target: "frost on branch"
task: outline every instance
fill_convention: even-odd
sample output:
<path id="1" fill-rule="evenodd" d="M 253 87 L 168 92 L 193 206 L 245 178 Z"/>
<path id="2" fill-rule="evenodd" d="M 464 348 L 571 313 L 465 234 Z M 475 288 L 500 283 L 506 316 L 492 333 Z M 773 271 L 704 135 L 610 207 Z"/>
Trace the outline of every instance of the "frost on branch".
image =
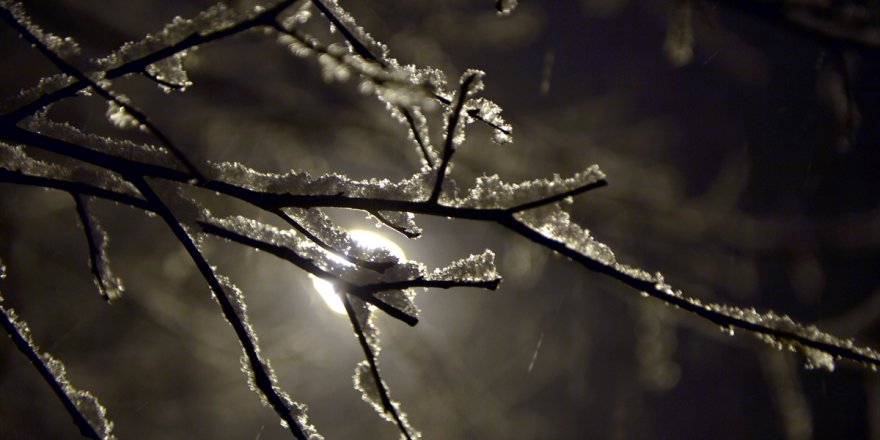
<path id="1" fill-rule="evenodd" d="M 45 31 L 38 25 L 32 22 L 21 3 L 9 0 L 1 0 L 0 5 L 4 18 L 10 17 L 28 33 L 56 55 L 66 62 L 75 66 L 81 66 L 85 64 L 85 60 L 81 55 L 81 51 L 77 42 L 72 37 L 60 37 Z"/>
<path id="2" fill-rule="evenodd" d="M 187 87 L 191 86 L 192 84 L 183 65 L 186 52 L 181 52 L 150 65 L 146 68 L 146 72 L 150 78 L 156 81 L 164 92 L 169 93 L 174 90 L 185 91 Z"/>
<path id="3" fill-rule="evenodd" d="M 415 201 L 426 198 L 429 194 L 430 187 L 433 177 L 433 171 L 420 172 L 407 179 L 397 182 L 384 179 L 354 180 L 339 174 L 326 174 L 319 176 L 313 176 L 306 172 L 290 171 L 284 174 L 266 173 L 254 170 L 240 163 L 231 162 L 209 163 L 205 168 L 206 177 L 252 190 L 277 194 L 285 194 L 319 196 L 340 196 L 364 198 L 378 198 L 390 200 Z"/>
<path id="4" fill-rule="evenodd" d="M 365 402 L 369 403 L 379 415 L 390 422 L 395 423 L 397 422 L 389 412 L 384 409 L 381 393 L 371 371 L 370 364 L 366 361 L 362 361 L 355 367 L 355 372 L 353 377 L 355 389 L 361 392 L 362 398 Z M 392 399 L 390 403 L 393 407 L 403 426 L 410 438 L 415 439 L 421 438 L 421 434 L 412 427 L 406 414 L 400 410 L 400 404 Z M 404 440 L 408 438 L 403 432 L 400 438 Z"/>
<path id="5" fill-rule="evenodd" d="M 465 113 L 472 117 L 479 117 L 493 128 L 492 142 L 502 145 L 514 142 L 511 133 L 513 128 L 501 115 L 502 108 L 494 102 L 482 97 L 468 101 L 465 105 Z"/>
<path id="6" fill-rule="evenodd" d="M 26 121 L 28 130 L 83 147 L 129 160 L 164 166 L 173 169 L 179 169 L 179 162 L 167 150 L 148 144 L 139 144 L 126 140 L 106 137 L 82 132 L 77 128 L 65 122 L 55 122 L 41 116 L 35 116 Z"/>
<path id="7" fill-rule="evenodd" d="M 38 84 L 32 87 L 20 90 L 15 96 L 4 98 L 0 104 L 0 114 L 8 113 L 33 102 L 45 95 L 52 93 L 65 87 L 74 82 L 74 78 L 65 74 L 57 74 L 49 76 L 43 77 L 39 80 Z"/>
<path id="8" fill-rule="evenodd" d="M 568 178 L 562 178 L 556 174 L 550 179 L 539 179 L 512 184 L 502 181 L 498 175 L 484 176 L 477 179 L 474 187 L 470 189 L 466 197 L 455 200 L 455 205 L 463 207 L 486 208 L 510 208 L 570 191 L 598 182 L 605 178 L 604 174 L 596 164 Z"/>
<path id="9" fill-rule="evenodd" d="M 384 224 L 410 238 L 416 238 L 420 236 L 422 232 L 422 230 L 415 222 L 413 214 L 408 212 L 392 211 L 378 211 L 371 213 L 377 218 L 381 224 Z"/>
<path id="10" fill-rule="evenodd" d="M 137 120 L 125 107 L 112 100 L 107 100 L 108 107 L 106 113 L 108 120 L 115 126 L 120 129 L 139 128 L 141 124 Z M 127 104 L 128 100 L 123 94 L 117 97 L 123 104 Z"/>
<path id="11" fill-rule="evenodd" d="M 454 262 L 448 266 L 433 271 L 427 279 L 436 280 L 477 281 L 491 281 L 498 280 L 499 276 L 494 262 L 496 254 L 487 248 L 482 254 L 472 255 L 468 257 Z"/>
<path id="12" fill-rule="evenodd" d="M 306 414 L 307 408 L 304 404 L 293 401 L 278 385 L 278 379 L 268 360 L 263 358 L 258 342 L 257 336 L 248 320 L 247 309 L 243 294 L 240 289 L 233 284 L 229 278 L 221 275 L 216 275 L 217 280 L 222 287 L 225 295 L 231 304 L 237 317 L 243 326 L 250 342 L 253 346 L 254 353 L 257 359 L 252 359 L 245 349 L 241 359 L 241 370 L 247 376 L 250 389 L 256 393 L 264 406 L 273 406 L 266 396 L 266 392 L 258 384 L 257 374 L 264 374 L 274 394 L 281 399 L 283 405 L 296 422 L 299 428 L 309 440 L 319 440 L 323 438 L 310 423 Z M 282 417 L 281 425 L 289 429 L 287 423 Z M 254 362 L 259 362 L 258 366 L 251 365 Z M 259 369 L 259 373 L 254 371 Z"/>
<path id="13" fill-rule="evenodd" d="M 357 260 L 392 265 L 397 263 L 398 259 L 385 248 L 364 246 L 359 241 L 352 239 L 351 235 L 335 226 L 323 211 L 317 208 L 308 209 L 289 207 L 282 210 L 322 242 L 338 252 Z"/>
<path id="14" fill-rule="evenodd" d="M 752 308 L 744 308 L 712 303 L 705 304 L 698 299 L 686 296 L 682 292 L 671 287 L 660 273 L 652 275 L 639 269 L 616 263 L 613 268 L 620 273 L 638 280 L 653 284 L 654 288 L 649 294 L 662 300 L 668 305 L 674 305 L 692 312 L 721 326 L 721 330 L 733 336 L 735 328 L 743 329 L 777 349 L 798 352 L 804 356 L 806 369 L 823 369 L 830 372 L 834 370 L 836 360 L 848 358 L 874 371 L 880 366 L 880 352 L 870 348 L 857 345 L 852 339 L 842 339 L 824 332 L 811 325 L 803 325 L 784 315 L 780 315 L 772 311 L 761 313 Z"/>
<path id="15" fill-rule="evenodd" d="M 565 212 L 558 204 L 555 204 L 515 213 L 515 218 L 547 238 L 563 243 L 566 247 L 593 260 L 608 266 L 614 265 L 616 261 L 614 254 L 608 246 L 594 239 L 586 229 L 571 221 L 569 213 Z"/>
<path id="16" fill-rule="evenodd" d="M 401 439 L 419 439 L 421 435 L 410 426 L 406 414 L 401 411 L 399 403 L 391 400 L 388 388 L 381 377 L 378 367 L 377 359 L 381 349 L 378 336 L 378 329 L 374 324 L 375 308 L 355 297 L 346 296 L 346 308 L 356 334 L 360 341 L 366 358 L 355 367 L 354 382 L 355 389 L 361 391 L 362 399 L 369 404 L 386 420 L 397 424 L 401 431 Z"/>
<path id="17" fill-rule="evenodd" d="M 352 52 L 358 53 L 362 56 L 367 55 L 361 52 L 367 51 L 370 56 L 374 57 L 381 63 L 387 65 L 396 65 L 396 61 L 389 58 L 387 46 L 377 41 L 361 27 L 356 22 L 354 18 L 338 4 L 337 0 L 321 0 L 313 2 L 318 8 L 328 19 L 331 23 L 331 29 L 338 27 L 350 34 L 353 41 L 347 41 Z"/>
<path id="18" fill-rule="evenodd" d="M 95 61 L 102 70 L 109 70 L 131 61 L 148 55 L 156 51 L 176 44 L 193 34 L 200 35 L 230 27 L 243 20 L 249 18 L 248 14 L 231 9 L 221 2 L 199 13 L 196 17 L 188 19 L 176 17 L 160 31 L 149 35 L 138 41 L 126 43 L 110 55 Z M 164 72 L 168 66 L 159 65 L 148 69 L 149 73 Z"/>
<path id="19" fill-rule="evenodd" d="M 115 174 L 109 171 L 92 168 L 54 164 L 34 159 L 28 156 L 20 146 L 10 146 L 0 142 L 0 168 L 11 172 L 34 177 L 41 177 L 72 182 L 78 182 L 132 196 L 139 196 L 138 192 L 132 185 Z"/>
<path id="20" fill-rule="evenodd" d="M 69 382 L 64 364 L 47 353 L 41 353 L 39 348 L 34 342 L 29 328 L 26 322 L 18 317 L 14 310 L 5 308 L 2 304 L 4 300 L 0 293 L 0 319 L 4 328 L 19 349 L 34 365 L 40 373 L 62 400 L 83 435 L 107 440 L 116 438 L 112 432 L 113 424 L 107 417 L 106 409 L 89 391 L 79 390 Z M 5 267 L 0 261 L 0 282 L 5 278 Z"/>
<path id="21" fill-rule="evenodd" d="M 97 218 L 88 207 L 88 199 L 80 195 L 74 194 L 80 221 L 85 231 L 89 247 L 90 259 L 90 265 L 94 278 L 95 283 L 102 297 L 109 302 L 121 297 L 124 289 L 121 279 L 114 274 L 111 270 L 107 253 L 107 246 L 109 239 L 105 231 L 101 226 Z"/>

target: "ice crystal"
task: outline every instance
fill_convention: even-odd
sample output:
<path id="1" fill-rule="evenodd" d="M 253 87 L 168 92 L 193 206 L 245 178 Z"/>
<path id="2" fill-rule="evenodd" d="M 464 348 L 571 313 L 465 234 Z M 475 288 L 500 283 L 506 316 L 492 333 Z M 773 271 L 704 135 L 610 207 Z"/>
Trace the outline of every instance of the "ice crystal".
<path id="1" fill-rule="evenodd" d="M 104 153 L 134 161 L 149 163 L 163 166 L 177 170 L 181 164 L 166 150 L 149 144 L 140 144 L 129 141 L 84 133 L 77 128 L 67 123 L 54 122 L 40 115 L 29 119 L 26 125 L 28 129 L 69 143 L 88 148 Z"/>
<path id="2" fill-rule="evenodd" d="M 151 77 L 156 80 L 162 90 L 167 93 L 175 90 L 184 91 L 192 84 L 183 65 L 186 52 L 181 52 L 159 61 L 148 66 L 146 70 Z"/>
<path id="3" fill-rule="evenodd" d="M 27 323 L 18 316 L 12 308 L 8 309 L 2 305 L 4 299 L 0 293 L 0 318 L 8 323 L 3 325 L 12 337 L 19 339 L 25 343 L 25 348 L 19 348 L 35 362 L 41 362 L 51 377 L 47 379 L 55 382 L 61 391 L 74 406 L 79 414 L 83 416 L 95 432 L 103 439 L 108 440 L 117 438 L 112 434 L 113 424 L 108 418 L 106 409 L 93 394 L 87 391 L 78 389 L 68 379 L 66 370 L 62 362 L 47 353 L 42 353 L 34 341 Z M 0 260 L 0 282 L 5 276 L 5 267 Z"/>
<path id="4" fill-rule="evenodd" d="M 59 165 L 37 160 L 28 156 L 21 147 L 6 145 L 0 141 L 0 168 L 27 176 L 40 177 L 64 181 L 83 183 L 93 186 L 110 190 L 130 196 L 138 196 L 139 194 L 135 187 L 112 172 L 93 168 L 71 165 Z"/>
<path id="5" fill-rule="evenodd" d="M 205 35 L 210 32 L 224 29 L 250 17 L 247 13 L 239 12 L 220 3 L 207 9 L 190 19 L 176 17 L 159 32 L 148 35 L 139 41 L 126 43 L 110 55 L 109 55 L 94 62 L 104 70 L 108 70 L 119 66 L 125 63 L 147 55 L 157 50 L 172 46 L 193 35 Z M 162 70 L 161 66 L 151 68 Z"/>
<path id="6" fill-rule="evenodd" d="M 50 94 L 71 84 L 75 78 L 65 74 L 56 74 L 41 78 L 36 86 L 21 90 L 14 96 L 6 98 L 0 103 L 0 113 L 6 113 L 11 112 L 23 106 L 31 103 L 43 96 Z"/>
<path id="7" fill-rule="evenodd" d="M 466 258 L 456 261 L 446 267 L 434 270 L 428 277 L 428 279 L 437 280 L 477 281 L 491 281 L 500 279 L 494 262 L 495 258 L 495 254 L 490 250 L 486 248 L 481 254 L 471 255 Z"/>
<path id="8" fill-rule="evenodd" d="M 84 66 L 87 62 L 81 55 L 81 51 L 77 42 L 72 37 L 61 37 L 45 31 L 38 25 L 34 23 L 26 13 L 23 5 L 18 2 L 8 0 L 4 0 L 0 3 L 0 7 L 8 11 L 16 22 L 25 28 L 26 32 L 31 35 L 50 51 L 69 64 L 76 66 Z"/>
<path id="9" fill-rule="evenodd" d="M 613 266 L 616 261 L 613 253 L 608 246 L 595 240 L 588 231 L 570 220 L 570 216 L 557 205 L 552 205 L 516 213 L 516 218 L 536 231 L 548 238 L 563 243 L 567 247 L 604 265 Z"/>
<path id="10" fill-rule="evenodd" d="M 120 105 L 116 102 L 112 100 L 109 100 L 106 115 L 110 121 L 112 123 L 117 127 L 123 129 L 140 127 L 140 124 L 134 116 L 129 113 L 124 105 Z"/>
<path id="11" fill-rule="evenodd" d="M 115 275 L 111 269 L 107 252 L 107 247 L 109 240 L 106 231 L 102 228 L 100 223 L 96 216 L 88 208 L 87 203 L 88 199 L 77 196 L 79 198 L 85 217 L 80 219 L 82 223 L 83 228 L 88 230 L 88 236 L 92 242 L 91 257 L 90 262 L 94 276 L 94 281 L 102 297 L 109 302 L 117 299 L 121 297 L 124 291 L 124 287 L 120 278 Z"/>
<path id="12" fill-rule="evenodd" d="M 577 189 L 597 182 L 605 177 L 603 173 L 598 166 L 594 165 L 568 178 L 562 178 L 556 174 L 550 179 L 539 179 L 512 184 L 504 182 L 496 175 L 479 177 L 474 187 L 470 189 L 466 197 L 455 200 L 456 205 L 464 207 L 493 208 L 510 208 L 520 205 Z"/>
<path id="13" fill-rule="evenodd" d="M 355 367 L 355 371 L 353 376 L 354 386 L 361 394 L 364 401 L 370 404 L 379 415 L 390 422 L 396 423 L 390 412 L 385 410 L 379 388 L 379 386 L 374 379 L 369 363 L 366 361 L 362 361 Z M 402 424 L 410 435 L 412 439 L 420 439 L 422 435 L 411 426 L 405 413 L 400 410 L 400 406 L 398 402 L 391 400 L 390 402 L 399 416 Z M 401 439 L 406 439 L 406 436 L 401 433 Z M 385 388 L 387 393 L 387 386 Z"/>

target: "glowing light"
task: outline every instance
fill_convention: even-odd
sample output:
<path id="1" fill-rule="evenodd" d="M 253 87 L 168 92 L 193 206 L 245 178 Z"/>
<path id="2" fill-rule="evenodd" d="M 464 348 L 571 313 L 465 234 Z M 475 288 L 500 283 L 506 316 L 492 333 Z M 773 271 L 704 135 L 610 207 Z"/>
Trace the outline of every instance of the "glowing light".
<path id="1" fill-rule="evenodd" d="M 393 242 L 382 236 L 373 232 L 365 230 L 354 230 L 349 232 L 352 239 L 362 246 L 368 248 L 373 249 L 384 248 L 392 255 L 403 261 L 405 257 L 403 250 Z M 325 280 L 311 276 L 314 287 L 330 310 L 339 314 L 346 314 L 343 302 L 331 283 Z M 353 265 L 335 255 L 330 255 L 332 259 L 344 265 Z"/>

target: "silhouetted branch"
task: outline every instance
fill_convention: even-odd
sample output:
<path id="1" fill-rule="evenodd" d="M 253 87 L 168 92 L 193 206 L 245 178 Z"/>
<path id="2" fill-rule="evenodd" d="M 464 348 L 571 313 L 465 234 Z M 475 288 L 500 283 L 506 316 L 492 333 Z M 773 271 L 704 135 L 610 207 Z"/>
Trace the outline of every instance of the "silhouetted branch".
<path id="1" fill-rule="evenodd" d="M 184 227 L 171 211 L 141 176 L 129 175 L 127 177 L 141 192 L 157 214 L 163 219 L 183 246 L 212 290 L 215 298 L 220 305 L 224 316 L 233 328 L 246 354 L 255 384 L 278 415 L 287 425 L 294 437 L 300 440 L 308 440 L 300 423 L 292 414 L 292 409 L 278 391 L 260 355 L 250 330 L 246 327 L 227 294 L 217 278 L 212 267 L 208 263 Z"/>
<path id="2" fill-rule="evenodd" d="M 390 400 L 386 387 L 379 372 L 376 357 L 373 351 L 349 299 L 344 291 L 340 295 L 348 317 L 370 368 L 373 381 L 377 387 L 384 411 L 394 419 L 399 429 L 406 439 L 412 440 L 412 437 L 406 427 L 397 410 Z"/>

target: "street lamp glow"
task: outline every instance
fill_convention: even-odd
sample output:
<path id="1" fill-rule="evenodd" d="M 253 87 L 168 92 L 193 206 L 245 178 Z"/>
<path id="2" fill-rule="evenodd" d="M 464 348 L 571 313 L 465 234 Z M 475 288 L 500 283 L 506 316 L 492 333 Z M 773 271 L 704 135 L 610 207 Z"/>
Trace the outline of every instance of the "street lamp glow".
<path id="1" fill-rule="evenodd" d="M 384 248 L 392 255 L 402 261 L 405 257 L 403 250 L 393 242 L 380 235 L 370 231 L 364 230 L 354 230 L 349 232 L 352 239 L 362 246 L 368 248 L 373 249 Z M 339 314 L 346 314 L 343 302 L 331 283 L 327 281 L 314 276 L 310 274 L 314 287 L 330 310 Z M 330 258 L 344 265 L 353 265 L 339 257 L 331 254 Z"/>

